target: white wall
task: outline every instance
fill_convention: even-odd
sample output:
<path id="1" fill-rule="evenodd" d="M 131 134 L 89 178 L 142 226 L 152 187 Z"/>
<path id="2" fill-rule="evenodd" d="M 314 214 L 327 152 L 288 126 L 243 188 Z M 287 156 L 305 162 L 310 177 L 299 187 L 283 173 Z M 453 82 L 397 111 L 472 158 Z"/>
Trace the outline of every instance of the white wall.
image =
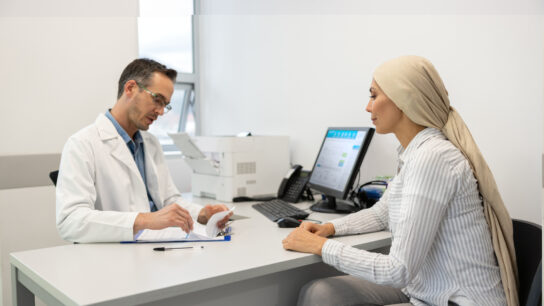
<path id="1" fill-rule="evenodd" d="M 300 7 L 282 1 L 278 6 L 260 1 L 226 1 L 249 14 L 237 14 L 223 1 L 214 1 L 208 6 L 203 6 L 205 15 L 201 16 L 201 115 L 204 134 L 231 134 L 247 130 L 260 134 L 282 134 L 291 136 L 291 160 L 308 168 L 312 166 L 327 126 L 372 126 L 368 115 L 364 110 L 368 97 L 368 89 L 374 68 L 385 60 L 404 54 L 415 54 L 427 57 L 434 63 L 444 80 L 452 102 L 466 122 L 494 174 L 507 207 L 513 217 L 541 223 L 541 166 L 542 143 L 543 60 L 543 4 L 525 1 L 522 10 L 531 11 L 532 15 L 487 14 L 484 10 L 447 14 L 448 7 L 435 8 L 440 14 L 384 14 L 375 8 L 376 14 L 355 14 L 363 4 L 343 0 L 343 10 L 335 6 L 334 13 L 302 15 Z M 376 175 L 393 174 L 396 166 L 396 139 L 392 136 L 377 135 L 362 166 L 362 182 Z M 403 1 L 388 1 L 388 6 L 402 5 Z M 506 12 L 509 5 L 518 13 L 513 4 L 503 5 Z M 263 13 L 271 10 L 278 15 Z"/>
<path id="2" fill-rule="evenodd" d="M 113 105 L 116 99 L 117 81 L 122 70 L 128 62 L 137 57 L 137 29 L 136 18 L 138 14 L 137 1 L 128 0 L 114 1 L 100 0 L 96 1 L 68 0 L 40 1 L 36 0 L 1 0 L 0 5 L 0 85 L 1 99 L 0 128 L 3 132 L 0 156 L 33 154 L 60 153 L 67 138 L 77 130 L 93 122 L 97 115 Z M 63 244 L 55 229 L 55 198 L 53 185 L 29 188 L 0 189 L 0 247 L 2 296 L 0 303 L 11 305 L 9 253 L 19 251 Z M 4 177 L 10 173 L 0 173 Z"/>
<path id="3" fill-rule="evenodd" d="M 266 0 L 200 0 L 200 5 L 202 14 L 231 14 L 235 15 L 246 14 L 272 15 L 285 14 L 310 14 L 314 15 L 333 14 L 347 15 L 352 14 L 470 14 L 543 14 L 544 4 L 541 0 L 519 0 L 515 2 L 508 0 L 461 0 L 451 1 L 417 0 L 404 1 L 398 0 L 365 1 L 353 0 L 276 0 L 272 1 Z"/>
<path id="4" fill-rule="evenodd" d="M 3 110 L 0 114 L 0 121 L 4 131 L 10 131 L 3 136 L 4 145 L 0 147 L 0 154 L 5 155 L 52 153 L 60 152 L 67 138 L 85 125 L 93 122 L 97 115 L 113 105 L 116 100 L 117 82 L 120 73 L 129 60 L 137 56 L 135 18 L 83 18 L 63 17 L 61 18 L 1 18 L 0 23 L 0 38 L 2 42 L 0 64 L 3 72 L 0 76 L 0 82 L 3 94 L 2 101 Z"/>

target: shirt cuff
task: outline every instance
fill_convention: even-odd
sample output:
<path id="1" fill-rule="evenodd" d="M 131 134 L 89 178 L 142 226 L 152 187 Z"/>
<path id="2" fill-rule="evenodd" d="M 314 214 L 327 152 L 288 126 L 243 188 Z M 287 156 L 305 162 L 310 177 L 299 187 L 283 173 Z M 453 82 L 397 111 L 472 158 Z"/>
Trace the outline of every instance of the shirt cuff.
<path id="1" fill-rule="evenodd" d="M 134 240 L 134 234 L 135 236 L 134 229 L 134 224 L 139 212 L 128 212 L 126 216 L 125 222 L 126 226 L 124 226 L 126 230 L 124 232 L 123 237 L 121 241 L 130 241 Z"/>
<path id="2" fill-rule="evenodd" d="M 335 231 L 335 236 L 342 235 L 344 235 L 348 233 L 348 229 L 349 229 L 348 223 L 343 220 L 345 218 L 339 218 L 328 222 L 329 223 L 333 224 Z"/>
<path id="3" fill-rule="evenodd" d="M 332 266 L 338 266 L 338 259 L 342 249 L 345 245 L 343 243 L 330 239 L 328 239 L 323 246 L 321 252 L 322 252 L 322 256 L 323 262 Z"/>

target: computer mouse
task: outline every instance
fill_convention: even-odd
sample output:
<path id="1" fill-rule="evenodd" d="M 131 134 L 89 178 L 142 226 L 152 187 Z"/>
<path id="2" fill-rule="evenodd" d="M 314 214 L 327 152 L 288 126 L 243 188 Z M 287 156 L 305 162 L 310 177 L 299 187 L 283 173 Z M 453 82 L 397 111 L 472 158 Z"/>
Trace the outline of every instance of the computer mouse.
<path id="1" fill-rule="evenodd" d="M 276 221 L 279 227 L 282 228 L 291 228 L 298 227 L 301 223 L 301 221 L 291 217 L 283 217 L 285 218 L 281 218 Z"/>

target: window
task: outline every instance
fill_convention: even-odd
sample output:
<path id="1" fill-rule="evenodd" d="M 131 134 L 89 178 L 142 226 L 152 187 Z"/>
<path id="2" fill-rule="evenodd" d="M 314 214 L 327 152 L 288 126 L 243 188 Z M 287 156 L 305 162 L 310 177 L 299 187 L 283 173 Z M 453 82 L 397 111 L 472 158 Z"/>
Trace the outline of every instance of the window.
<path id="1" fill-rule="evenodd" d="M 195 111 L 195 106 L 197 102 L 197 88 L 198 72 L 195 66 L 195 59 L 196 49 L 194 43 L 197 33 L 193 18 L 194 10 L 193 0 L 140 0 L 140 16 L 138 20 L 138 31 L 139 57 L 150 58 L 178 71 L 178 75 L 171 100 L 172 110 L 161 117 L 155 123 L 151 125 L 149 131 L 157 137 L 163 146 L 164 151 L 178 151 L 167 133 L 184 131 L 193 136 L 197 133 L 197 117 Z"/>

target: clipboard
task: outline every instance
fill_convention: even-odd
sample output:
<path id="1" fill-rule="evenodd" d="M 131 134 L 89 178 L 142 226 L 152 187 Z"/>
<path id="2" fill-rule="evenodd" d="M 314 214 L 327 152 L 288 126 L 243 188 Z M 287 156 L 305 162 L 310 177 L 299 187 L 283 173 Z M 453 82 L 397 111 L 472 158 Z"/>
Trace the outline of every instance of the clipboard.
<path id="1" fill-rule="evenodd" d="M 220 242 L 231 241 L 231 236 L 232 228 L 228 227 L 223 231 L 223 235 L 212 238 L 209 238 L 202 235 L 195 235 L 191 236 L 183 231 L 178 227 L 171 227 L 161 230 L 148 230 L 148 229 L 140 231 L 136 234 L 134 240 L 128 241 L 121 241 L 120 243 L 124 244 L 145 243 L 169 243 L 192 242 Z"/>
<path id="2" fill-rule="evenodd" d="M 214 214 L 208 221 L 207 225 L 203 225 L 197 222 L 193 223 L 193 230 L 188 233 L 184 232 L 180 227 L 169 227 L 159 230 L 145 229 L 138 232 L 132 241 L 123 241 L 120 243 L 152 243 L 175 242 L 201 242 L 224 241 L 231 241 L 232 227 L 228 226 L 222 232 L 217 226 L 218 221 L 225 217 L 228 214 L 234 211 L 235 207 L 232 207 L 231 209 Z"/>
<path id="3" fill-rule="evenodd" d="M 223 236 L 223 239 L 217 240 L 178 240 L 158 241 L 135 241 L 137 240 L 129 241 L 122 241 L 119 243 L 124 244 L 143 244 L 164 243 L 175 243 L 196 242 L 224 242 L 231 241 L 231 236 L 229 235 L 225 235 L 227 236 Z"/>

